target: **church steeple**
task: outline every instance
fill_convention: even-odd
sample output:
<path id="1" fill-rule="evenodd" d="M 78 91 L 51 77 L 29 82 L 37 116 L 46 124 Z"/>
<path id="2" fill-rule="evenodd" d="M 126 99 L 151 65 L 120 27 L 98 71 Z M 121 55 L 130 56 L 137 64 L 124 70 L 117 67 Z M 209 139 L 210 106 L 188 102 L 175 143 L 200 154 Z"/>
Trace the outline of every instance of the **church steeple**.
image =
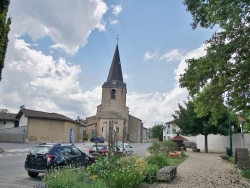
<path id="1" fill-rule="evenodd" d="M 122 69 L 121 66 L 120 57 L 119 52 L 118 45 L 117 43 L 116 47 L 112 62 L 109 72 L 109 74 L 107 80 L 103 85 L 102 87 L 126 87 L 126 85 L 123 81 Z"/>

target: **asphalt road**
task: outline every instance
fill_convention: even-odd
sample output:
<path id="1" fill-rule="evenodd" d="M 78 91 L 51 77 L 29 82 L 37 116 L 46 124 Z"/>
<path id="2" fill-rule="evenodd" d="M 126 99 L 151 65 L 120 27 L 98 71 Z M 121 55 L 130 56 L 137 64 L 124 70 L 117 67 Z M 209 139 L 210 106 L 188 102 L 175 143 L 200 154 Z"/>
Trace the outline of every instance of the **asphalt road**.
<path id="1" fill-rule="evenodd" d="M 43 174 L 39 174 L 39 176 L 35 178 L 32 178 L 28 176 L 27 172 L 24 168 L 24 164 L 26 157 L 27 154 L 30 148 L 37 144 L 22 144 L 8 143 L 4 143 L 0 142 L 0 147 L 4 149 L 4 152 L 0 153 L 0 188 L 43 188 L 45 187 L 42 181 Z M 147 155 L 146 148 L 151 144 L 149 143 L 135 143 L 130 145 L 133 147 L 134 153 L 134 154 L 142 156 L 146 156 Z M 75 145 L 84 152 L 87 153 L 94 143 L 87 142 L 85 143 L 76 143 Z"/>

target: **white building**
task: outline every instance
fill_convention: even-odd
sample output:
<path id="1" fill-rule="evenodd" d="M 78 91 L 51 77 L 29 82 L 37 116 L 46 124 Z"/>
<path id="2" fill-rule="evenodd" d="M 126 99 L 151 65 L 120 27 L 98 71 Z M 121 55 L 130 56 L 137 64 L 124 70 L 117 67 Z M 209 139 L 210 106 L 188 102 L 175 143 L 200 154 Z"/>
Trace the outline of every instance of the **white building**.
<path id="1" fill-rule="evenodd" d="M 174 137 L 180 129 L 174 122 L 175 121 L 170 121 L 165 123 L 165 128 L 163 130 L 163 141 L 168 140 Z"/>

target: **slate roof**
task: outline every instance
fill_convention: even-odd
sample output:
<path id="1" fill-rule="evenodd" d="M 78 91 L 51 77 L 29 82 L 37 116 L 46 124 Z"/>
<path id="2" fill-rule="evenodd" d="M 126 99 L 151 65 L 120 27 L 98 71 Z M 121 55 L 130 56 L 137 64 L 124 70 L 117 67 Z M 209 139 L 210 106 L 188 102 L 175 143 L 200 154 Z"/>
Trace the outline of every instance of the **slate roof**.
<path id="1" fill-rule="evenodd" d="M 100 116 L 99 117 L 99 118 L 106 119 L 126 119 L 119 114 L 113 111 L 108 111 L 110 112 L 107 112 L 103 114 Z"/>
<path id="2" fill-rule="evenodd" d="M 113 58 L 112 63 L 110 68 L 109 73 L 107 80 L 103 85 L 102 87 L 126 87 L 126 85 L 123 81 L 122 69 L 121 66 L 120 57 L 119 53 L 118 44 L 117 44 Z M 114 85 L 113 81 L 117 81 L 116 82 Z"/>
<path id="3" fill-rule="evenodd" d="M 76 121 L 61 114 L 54 113 L 50 113 L 46 112 L 38 111 L 22 108 L 19 112 L 16 117 L 18 118 L 16 119 L 20 119 L 21 115 L 24 114 L 26 118 L 27 117 L 29 118 L 46 119 L 55 120 L 66 121 L 70 122 L 77 123 L 79 124 L 80 123 Z"/>
<path id="4" fill-rule="evenodd" d="M 12 113 L 0 112 L 0 120 L 10 120 L 11 121 L 16 120 L 16 116 L 17 114 Z"/>
<path id="5" fill-rule="evenodd" d="M 172 121 L 167 122 L 164 124 L 174 124 L 175 123 L 173 119 Z"/>

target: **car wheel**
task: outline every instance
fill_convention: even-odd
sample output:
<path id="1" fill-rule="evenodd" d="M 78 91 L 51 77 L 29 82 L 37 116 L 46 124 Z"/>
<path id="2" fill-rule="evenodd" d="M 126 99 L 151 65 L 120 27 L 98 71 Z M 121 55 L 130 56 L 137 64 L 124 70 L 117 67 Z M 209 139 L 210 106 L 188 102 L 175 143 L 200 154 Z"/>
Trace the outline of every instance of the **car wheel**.
<path id="1" fill-rule="evenodd" d="M 35 172 L 32 172 L 28 171 L 28 175 L 31 177 L 37 177 L 39 173 Z"/>

